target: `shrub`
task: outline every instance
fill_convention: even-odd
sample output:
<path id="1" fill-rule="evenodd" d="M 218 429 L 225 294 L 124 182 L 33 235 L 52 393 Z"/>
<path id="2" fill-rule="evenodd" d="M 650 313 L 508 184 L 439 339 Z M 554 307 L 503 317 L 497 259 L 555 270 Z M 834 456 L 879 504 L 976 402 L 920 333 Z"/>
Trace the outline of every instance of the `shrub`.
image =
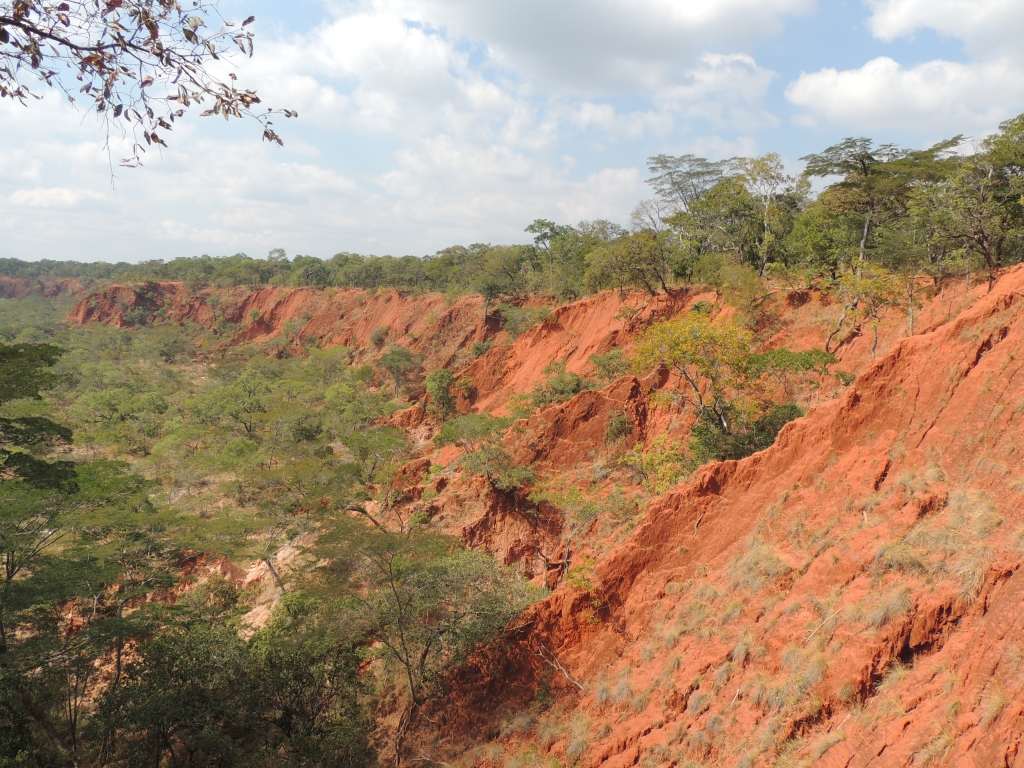
<path id="1" fill-rule="evenodd" d="M 550 313 L 549 309 L 542 307 L 531 308 L 527 307 L 518 307 L 512 304 L 500 303 L 497 311 L 503 322 L 503 328 L 514 340 L 531 327 L 546 320 Z"/>
<path id="2" fill-rule="evenodd" d="M 532 392 L 513 395 L 509 400 L 508 407 L 514 418 L 527 418 L 536 410 L 550 405 L 567 401 L 581 392 L 592 388 L 593 384 L 575 373 L 567 371 L 565 361 L 552 361 L 543 370 L 545 377 L 543 381 L 535 382 Z"/>
<path id="3" fill-rule="evenodd" d="M 646 451 L 640 445 L 626 453 L 620 460 L 624 465 L 633 469 L 636 474 L 640 476 L 649 489 L 657 493 L 662 493 L 681 479 L 687 472 L 691 466 L 682 452 L 679 443 L 669 445 L 667 433 L 654 437 Z"/>
<path id="4" fill-rule="evenodd" d="M 479 358 L 488 352 L 493 347 L 493 342 L 489 340 L 477 342 L 471 345 L 470 351 L 474 358 Z"/>
<path id="5" fill-rule="evenodd" d="M 455 379 L 452 373 L 445 369 L 440 369 L 430 373 L 425 379 L 425 387 L 430 400 L 427 410 L 438 417 L 443 422 L 456 412 L 455 399 L 452 390 L 455 384 Z"/>
<path id="6" fill-rule="evenodd" d="M 370 338 L 371 343 L 375 348 L 379 349 L 383 347 L 390 333 L 390 325 L 386 325 L 377 328 L 371 331 Z"/>
<path id="7" fill-rule="evenodd" d="M 624 412 L 615 412 L 609 418 L 605 433 L 604 439 L 605 443 L 613 443 L 632 434 L 633 430 L 633 425 Z"/>
<path id="8" fill-rule="evenodd" d="M 693 428 L 690 449 L 697 466 L 712 461 L 739 460 L 769 447 L 773 444 L 781 428 L 791 421 L 802 416 L 804 412 L 792 402 L 773 406 L 767 413 L 749 424 L 735 424 L 732 433 L 725 433 L 712 412 L 704 411 Z"/>
<path id="9" fill-rule="evenodd" d="M 631 366 L 629 361 L 618 347 L 603 355 L 591 355 L 589 359 L 596 369 L 599 380 L 603 383 L 607 384 L 619 377 L 629 372 Z"/>

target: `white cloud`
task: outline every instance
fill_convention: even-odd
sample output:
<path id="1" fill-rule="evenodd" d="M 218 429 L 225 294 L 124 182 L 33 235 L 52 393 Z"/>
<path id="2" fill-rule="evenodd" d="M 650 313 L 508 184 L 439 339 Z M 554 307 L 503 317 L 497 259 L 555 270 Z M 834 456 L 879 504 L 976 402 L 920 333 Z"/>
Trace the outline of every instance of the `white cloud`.
<path id="1" fill-rule="evenodd" d="M 64 187 L 56 187 L 54 188 L 35 188 L 16 190 L 9 198 L 9 204 L 17 206 L 24 206 L 32 208 L 72 208 L 85 200 L 98 200 L 104 198 L 101 194 L 93 190 L 85 189 L 75 189 Z"/>
<path id="2" fill-rule="evenodd" d="M 608 93 L 612 91 L 630 92 L 640 88 L 655 88 L 673 81 L 707 49 L 741 49 L 749 43 L 778 33 L 786 16 L 810 12 L 815 6 L 815 0 L 597 0 L 576 3 L 527 0 L 511 3 L 500 0 L 393 0 L 385 4 L 405 16 L 449 31 L 453 37 L 484 42 L 496 62 L 558 92 Z M 376 0 L 374 7 L 383 7 L 386 0 Z"/>
<path id="3" fill-rule="evenodd" d="M 877 38 L 888 41 L 911 34 L 922 29 L 931 29 L 942 35 L 964 41 L 972 55 L 984 58 L 999 57 L 1007 55 L 1021 56 L 1021 31 L 1024 27 L 1024 4 L 1017 0 L 870 0 L 871 15 L 868 22 L 872 32 Z"/>
<path id="4" fill-rule="evenodd" d="M 1007 60 L 963 64 L 938 60 L 907 69 L 889 57 L 879 57 L 854 70 L 824 69 L 814 73 L 805 73 L 787 87 L 785 94 L 789 101 L 805 111 L 796 118 L 798 123 L 809 126 L 824 122 L 846 125 L 866 130 L 897 128 L 920 130 L 931 135 L 994 129 L 999 122 L 1015 113 L 1024 87 L 1024 67 Z"/>
<path id="5" fill-rule="evenodd" d="M 828 67 L 812 73 L 804 73 L 786 89 L 786 99 L 803 110 L 794 121 L 807 127 L 829 122 L 864 129 L 907 129 L 933 136 L 963 132 L 982 134 L 995 130 L 999 122 L 1024 109 L 1024 52 L 1020 45 L 1020 31 L 1024 26 L 1024 4 L 1018 0 L 867 0 L 870 11 L 868 26 L 875 37 L 888 43 L 926 29 L 963 42 L 970 58 L 964 62 L 936 59 L 907 68 L 891 57 L 877 57 L 857 69 L 839 70 Z"/>

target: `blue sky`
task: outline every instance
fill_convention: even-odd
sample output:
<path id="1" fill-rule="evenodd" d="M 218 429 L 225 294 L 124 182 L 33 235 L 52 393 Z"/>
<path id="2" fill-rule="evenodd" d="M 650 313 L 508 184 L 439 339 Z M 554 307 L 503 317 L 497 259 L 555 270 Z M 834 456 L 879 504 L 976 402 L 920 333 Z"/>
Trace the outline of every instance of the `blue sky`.
<path id="1" fill-rule="evenodd" d="M 525 242 L 524 226 L 541 217 L 567 223 L 603 217 L 627 225 L 634 205 L 647 196 L 645 159 L 652 154 L 691 152 L 714 158 L 779 152 L 795 174 L 801 157 L 851 134 L 909 146 L 923 146 L 960 132 L 979 139 L 1024 108 L 1024 3 L 1016 0 L 552 0 L 221 0 L 227 18 L 256 14 L 256 56 L 235 62 L 242 83 L 258 88 L 266 103 L 299 110 L 298 121 L 278 121 L 285 149 L 262 144 L 256 125 L 191 117 L 176 129 L 170 146 L 140 169 L 111 171 L 98 125 L 51 95 L 28 108 L 0 103 L 4 151 L 0 156 L 0 257 L 127 261 L 243 251 L 257 257 L 276 247 L 323 257 L 342 251 L 422 255 L 459 242 Z"/>

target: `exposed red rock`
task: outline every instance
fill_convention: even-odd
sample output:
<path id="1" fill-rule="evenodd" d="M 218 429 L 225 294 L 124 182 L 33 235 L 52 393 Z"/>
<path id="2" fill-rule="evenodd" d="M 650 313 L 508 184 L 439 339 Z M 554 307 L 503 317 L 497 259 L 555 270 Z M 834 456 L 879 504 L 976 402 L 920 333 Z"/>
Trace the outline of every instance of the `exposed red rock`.
<path id="1" fill-rule="evenodd" d="M 398 478 L 408 505 L 418 505 L 439 526 L 556 588 L 495 648 L 484 649 L 447 683 L 448 697 L 430 713 L 430 726 L 409 737 L 435 760 L 463 759 L 496 766 L 517 755 L 581 766 L 753 765 L 897 766 L 921 765 L 1018 765 L 1024 722 L 1024 588 L 1020 544 L 1024 505 L 1024 267 L 1005 271 L 991 291 L 952 286 L 917 309 L 913 336 L 905 314 L 894 310 L 879 329 L 877 349 L 869 329 L 849 336 L 837 347 L 838 367 L 859 377 L 848 387 L 817 382 L 799 393 L 809 414 L 785 427 L 772 447 L 743 461 L 712 464 L 640 509 L 636 524 L 580 546 L 593 560 L 590 585 L 544 573 L 566 532 L 557 510 L 450 469 L 457 450 L 436 451 L 428 440 L 437 426 L 419 405 L 397 413 L 390 422 L 415 434 L 423 452 Z M 530 390 L 552 360 L 565 360 L 569 370 L 592 376 L 589 357 L 618 345 L 628 350 L 644 327 L 715 295 L 683 291 L 651 299 L 608 292 L 561 308 L 513 342 L 482 316 L 481 300 L 347 291 L 271 288 L 220 292 L 220 317 L 243 325 L 233 343 L 316 340 L 322 344 L 369 348 L 373 331 L 389 326 L 388 343 L 402 343 L 473 380 L 472 400 L 461 405 L 502 415 L 511 394 Z M 686 437 L 688 418 L 651 405 L 647 395 L 667 380 L 629 376 L 519 421 L 505 437 L 511 455 L 547 479 L 571 480 L 657 432 Z M 755 330 L 765 347 L 822 348 L 842 309 L 815 291 L 795 291 L 767 299 Z M 77 306 L 70 319 L 120 324 L 124 310 L 144 306 L 133 288 L 115 287 Z M 179 284 L 159 284 L 168 317 L 205 322 L 210 293 L 188 298 Z M 635 432 L 614 448 L 604 443 L 608 420 L 616 411 L 627 415 Z M 474 360 L 470 346 L 494 338 L 493 349 Z"/>

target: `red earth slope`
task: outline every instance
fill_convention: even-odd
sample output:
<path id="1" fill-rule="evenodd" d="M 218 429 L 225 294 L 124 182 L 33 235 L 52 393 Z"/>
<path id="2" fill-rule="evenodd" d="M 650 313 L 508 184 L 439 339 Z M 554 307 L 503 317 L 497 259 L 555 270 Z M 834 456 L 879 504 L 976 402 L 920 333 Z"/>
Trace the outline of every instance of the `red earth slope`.
<path id="1" fill-rule="evenodd" d="M 916 336 L 895 341 L 839 399 L 821 404 L 783 430 L 773 447 L 744 461 L 714 464 L 653 502 L 630 538 L 596 563 L 588 592 L 566 582 L 536 608 L 505 654 L 491 653 L 462 673 L 444 710 L 444 739 L 423 741 L 442 754 L 455 745 L 472 762 L 497 764 L 546 756 L 577 765 L 821 765 L 829 766 L 1024 765 L 1019 746 L 1024 726 L 1024 575 L 1021 571 L 1024 506 L 1024 269 L 1017 267 L 954 319 Z M 540 707 L 536 692 L 551 686 L 559 693 L 556 707 Z"/>

